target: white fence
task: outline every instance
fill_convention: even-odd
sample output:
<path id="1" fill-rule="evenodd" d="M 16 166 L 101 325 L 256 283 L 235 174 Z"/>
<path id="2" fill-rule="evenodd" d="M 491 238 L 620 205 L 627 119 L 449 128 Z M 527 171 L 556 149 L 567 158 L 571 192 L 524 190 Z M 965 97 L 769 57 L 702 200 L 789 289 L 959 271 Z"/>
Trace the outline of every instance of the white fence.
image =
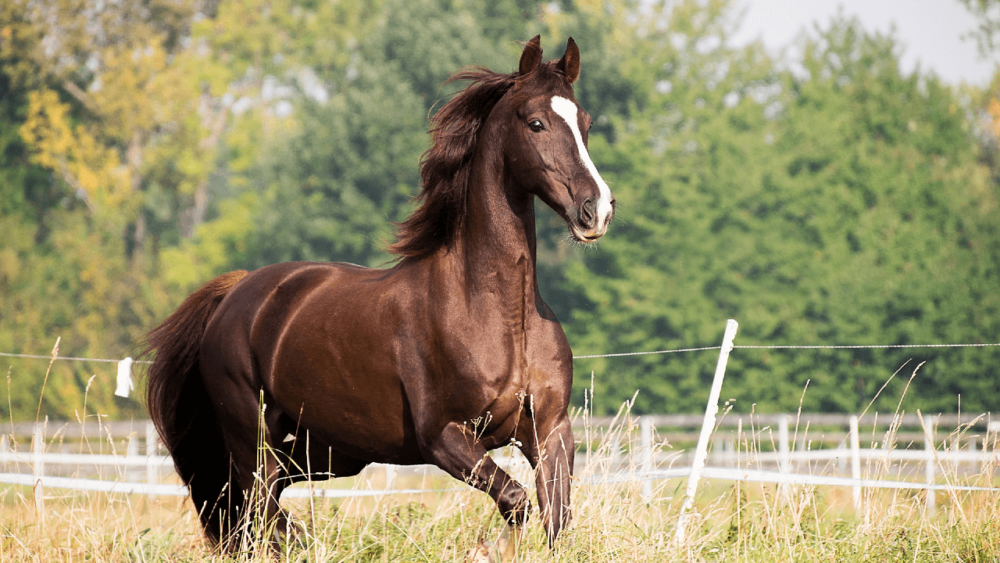
<path id="1" fill-rule="evenodd" d="M 862 468 L 872 463 L 917 462 L 924 465 L 923 481 L 905 483 L 905 488 L 936 490 L 936 479 L 944 470 L 965 465 L 967 469 L 1000 464 L 996 443 L 1000 424 L 966 415 L 924 416 L 923 425 L 931 431 L 923 437 L 920 449 L 902 449 L 883 439 L 887 433 L 912 438 L 915 433 L 899 430 L 920 426 L 920 418 L 910 415 L 878 424 L 873 416 L 861 418 L 851 415 L 805 414 L 750 415 L 729 413 L 715 426 L 714 447 L 707 452 L 706 478 L 851 486 L 859 499 L 860 488 L 881 486 L 872 479 L 866 479 Z M 0 473 L 0 483 L 33 486 L 38 483 L 55 488 L 170 496 L 187 494 L 185 487 L 160 482 L 174 471 L 171 458 L 163 454 L 151 421 L 80 424 L 52 423 L 0 425 L 0 471 L 13 467 L 30 468 L 30 473 Z M 692 452 L 682 445 L 697 438 L 690 430 L 703 422 L 698 415 L 653 415 L 618 421 L 606 417 L 589 419 L 590 434 L 602 434 L 606 450 L 602 461 L 617 477 L 605 475 L 590 479 L 605 482 L 622 478 L 649 480 L 689 476 Z M 83 449 L 86 437 L 101 437 L 105 450 L 112 450 L 115 443 L 124 443 L 123 453 L 84 453 L 52 450 Z M 314 489 L 315 494 L 329 497 L 383 495 L 394 491 Z M 107 468 L 115 480 L 70 478 L 63 475 L 89 469 L 91 474 Z M 763 443 L 770 450 L 740 451 L 738 432 L 749 440 Z M 582 444 L 576 473 L 584 473 L 593 460 Z M 621 428 L 631 426 L 638 430 L 635 444 L 622 434 Z M 962 437 L 936 432 L 941 428 L 967 428 Z M 427 471 L 429 466 L 390 468 L 389 472 Z M 288 489 L 286 496 L 302 496 L 306 490 Z M 901 488 L 900 482 L 883 482 L 886 487 Z M 28 451 L 14 447 L 22 437 Z M 869 446 L 861 448 L 863 427 Z M 637 462 L 639 472 L 624 470 Z M 681 462 L 685 467 L 659 468 Z M 810 472 L 797 473 L 805 463 Z M 827 462 L 826 466 L 815 468 L 817 462 Z M 143 482 L 134 481 L 144 471 Z M 842 477 L 849 467 L 849 480 Z M 407 489 L 399 492 L 427 492 Z M 586 435 L 578 428 L 577 437 Z"/>

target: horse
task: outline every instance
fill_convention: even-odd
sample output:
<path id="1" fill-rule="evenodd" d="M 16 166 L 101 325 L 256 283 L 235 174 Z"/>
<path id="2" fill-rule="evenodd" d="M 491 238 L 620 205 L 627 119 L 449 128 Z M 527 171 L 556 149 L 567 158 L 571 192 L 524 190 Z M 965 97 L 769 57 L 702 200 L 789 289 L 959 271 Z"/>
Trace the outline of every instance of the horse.
<path id="1" fill-rule="evenodd" d="M 577 105 L 572 86 L 580 73 L 580 52 L 571 37 L 561 58 L 544 62 L 538 35 L 525 44 L 515 73 L 498 73 L 479 67 L 460 71 L 448 80 L 469 82 L 432 117 L 431 146 L 421 158 L 421 189 L 415 211 L 399 225 L 390 249 L 398 258 L 386 269 L 371 269 L 345 263 L 291 262 L 221 275 L 191 294 L 175 312 L 147 334 L 147 353 L 156 355 L 147 373 L 147 405 L 155 426 L 189 492 L 209 543 L 224 551 L 236 550 L 241 538 L 260 533 L 279 538 L 290 531 L 289 517 L 277 501 L 291 483 L 356 475 L 370 463 L 431 464 L 489 495 L 513 532 L 525 523 L 531 508 L 526 489 L 491 460 L 487 451 L 514 443 L 535 470 L 538 507 L 550 547 L 571 519 L 570 489 L 575 447 L 569 415 L 573 355 L 562 327 L 540 295 L 536 277 L 535 196 L 561 216 L 575 241 L 589 244 L 604 235 L 614 215 L 615 201 L 586 150 L 592 118 Z M 263 522 L 266 527 L 250 533 L 246 522 Z"/>

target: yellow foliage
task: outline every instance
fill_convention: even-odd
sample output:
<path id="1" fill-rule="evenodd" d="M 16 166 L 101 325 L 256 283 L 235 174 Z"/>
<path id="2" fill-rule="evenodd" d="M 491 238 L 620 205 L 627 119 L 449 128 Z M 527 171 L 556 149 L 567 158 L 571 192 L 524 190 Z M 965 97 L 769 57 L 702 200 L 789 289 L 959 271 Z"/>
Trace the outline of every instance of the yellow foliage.
<path id="1" fill-rule="evenodd" d="M 100 77 L 101 87 L 91 94 L 101 119 L 105 135 L 127 142 L 136 133 L 150 129 L 156 122 L 150 95 L 150 86 L 153 78 L 166 67 L 166 54 L 158 42 L 154 42 L 141 49 L 118 47 L 105 50 L 102 54 L 102 71 Z"/>
<path id="2" fill-rule="evenodd" d="M 996 98 L 991 98 L 988 107 L 988 111 L 991 121 L 993 137 L 1000 137 L 1000 101 Z"/>
<path id="3" fill-rule="evenodd" d="M 72 126 L 69 119 L 69 106 L 61 101 L 55 91 L 44 89 L 29 93 L 28 115 L 20 130 L 22 138 L 32 152 L 32 160 L 40 165 L 50 169 L 77 191 L 77 195 L 85 200 L 93 213 L 116 213 L 123 211 L 130 195 L 131 187 L 129 171 L 122 165 L 118 151 L 101 143 L 81 125 Z"/>

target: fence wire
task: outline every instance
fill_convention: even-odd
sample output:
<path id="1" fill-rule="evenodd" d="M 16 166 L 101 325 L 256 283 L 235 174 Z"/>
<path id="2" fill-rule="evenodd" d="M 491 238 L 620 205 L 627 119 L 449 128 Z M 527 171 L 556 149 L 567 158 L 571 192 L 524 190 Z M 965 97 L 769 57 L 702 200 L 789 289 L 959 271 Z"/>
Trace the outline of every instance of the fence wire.
<path id="1" fill-rule="evenodd" d="M 910 344 L 888 345 L 734 345 L 731 349 L 749 349 L 772 350 L 795 349 L 894 349 L 917 348 L 955 348 L 978 347 L 998 347 L 1000 343 L 976 343 L 966 344 Z M 665 350 L 603 354 L 581 355 L 574 356 L 574 359 L 588 359 L 648 355 L 690 352 L 721 349 L 721 345 L 705 347 Z"/>
<path id="2" fill-rule="evenodd" d="M 24 359 L 39 359 L 61 361 L 78 361 L 89 362 L 116 363 L 120 362 L 123 358 L 116 359 L 63 356 L 41 355 L 10 353 L 6 353 L 0 352 L 0 357 L 8 357 Z M 152 364 L 152 361 L 144 360 L 136 360 L 132 363 L 139 364 Z"/>
<path id="3" fill-rule="evenodd" d="M 896 349 L 919 348 L 967 348 L 998 347 L 1000 343 L 961 343 L 957 344 L 919 344 L 869 345 L 734 345 L 733 349 L 783 350 L 788 349 Z M 574 360 L 653 355 L 694 352 L 712 350 L 719 350 L 722 346 L 712 346 L 676 349 L 632 352 L 579 355 L 574 356 Z M 116 363 L 122 359 L 95 358 L 60 356 L 25 354 L 0 352 L 0 357 L 8 357 L 26 359 L 40 359 L 47 360 Z M 153 364 L 148 360 L 135 360 L 134 364 Z"/>

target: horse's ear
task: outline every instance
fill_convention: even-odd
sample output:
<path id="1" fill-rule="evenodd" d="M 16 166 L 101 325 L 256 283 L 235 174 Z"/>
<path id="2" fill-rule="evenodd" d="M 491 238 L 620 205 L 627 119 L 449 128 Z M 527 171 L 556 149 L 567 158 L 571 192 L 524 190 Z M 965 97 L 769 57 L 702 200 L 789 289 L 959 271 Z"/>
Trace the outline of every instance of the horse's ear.
<path id="1" fill-rule="evenodd" d="M 578 79 L 580 70 L 580 55 L 578 47 L 571 36 L 567 43 L 566 51 L 562 58 L 557 63 L 556 68 L 563 73 L 567 84 L 572 84 Z"/>
<path id="2" fill-rule="evenodd" d="M 525 46 L 520 59 L 519 66 L 519 74 L 523 76 L 535 70 L 539 65 L 542 59 L 542 50 L 540 46 L 540 35 L 535 35 Z"/>

